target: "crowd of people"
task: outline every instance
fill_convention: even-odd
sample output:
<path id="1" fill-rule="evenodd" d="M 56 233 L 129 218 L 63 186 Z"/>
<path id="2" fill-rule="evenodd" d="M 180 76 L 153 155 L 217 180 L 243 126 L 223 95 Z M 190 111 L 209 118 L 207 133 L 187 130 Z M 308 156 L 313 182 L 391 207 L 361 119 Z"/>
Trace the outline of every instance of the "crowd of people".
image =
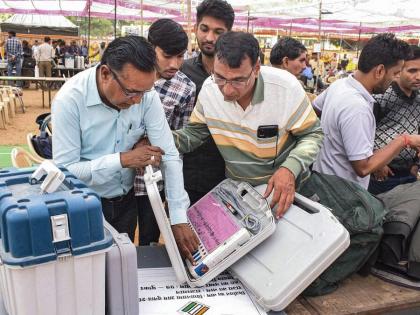
<path id="1" fill-rule="evenodd" d="M 227 177 L 255 185 L 268 184 L 263 197 L 268 198 L 277 218 L 283 217 L 301 186 L 311 178 L 311 170 L 349 180 L 374 193 L 387 205 L 390 215 L 383 214 L 385 224 L 407 213 L 420 216 L 420 203 L 415 192 L 417 188 L 418 152 L 420 145 L 419 127 L 420 49 L 408 45 L 391 34 L 380 34 L 369 40 L 360 55 L 358 69 L 352 75 L 335 81 L 311 103 L 300 79 L 308 67 L 307 50 L 299 41 L 284 37 L 273 48 L 270 60 L 272 67 L 261 65 L 259 43 L 252 34 L 231 31 L 235 16 L 233 8 L 225 0 L 204 0 L 197 8 L 195 32 L 200 53 L 184 61 L 189 39 L 181 25 L 170 19 L 159 19 L 150 26 L 148 39 L 136 36 L 120 37 L 111 42 L 104 51 L 99 64 L 84 71 L 70 79 L 58 92 L 52 104 L 53 142 L 53 157 L 56 163 L 64 165 L 100 195 L 105 219 L 122 232 L 126 232 L 133 241 L 137 222 L 140 228 L 139 245 L 147 245 L 159 241 L 159 230 L 146 194 L 143 176 L 145 166 L 152 165 L 163 170 L 164 180 L 159 186 L 162 198 L 166 199 L 174 235 L 182 255 L 191 261 L 199 242 L 187 224 L 186 209 Z M 275 133 L 267 137 L 259 136 L 258 130 L 271 127 Z M 313 63 L 311 74 L 316 77 L 322 76 Z M 333 286 L 328 282 L 316 281 L 316 286 Z M 367 253 L 360 253 L 359 261 L 367 261 Z M 349 275 L 343 274 L 337 283 Z"/>
<path id="2" fill-rule="evenodd" d="M 31 46 L 27 40 L 21 40 L 16 37 L 16 31 L 8 31 L 8 38 L 0 44 L 4 47 L 4 56 L 7 62 L 7 76 L 34 76 L 36 65 L 39 70 L 38 76 L 43 77 L 51 77 L 53 69 L 59 66 L 65 66 L 65 58 L 73 58 L 77 56 L 84 57 L 84 64 L 93 63 L 98 63 L 101 59 L 106 46 L 106 42 L 96 43 L 92 43 L 91 47 L 88 47 L 87 40 L 82 40 L 81 45 L 77 44 L 76 40 L 71 40 L 69 44 L 62 39 L 52 40 L 49 36 L 45 36 L 42 44 L 36 38 Z"/>

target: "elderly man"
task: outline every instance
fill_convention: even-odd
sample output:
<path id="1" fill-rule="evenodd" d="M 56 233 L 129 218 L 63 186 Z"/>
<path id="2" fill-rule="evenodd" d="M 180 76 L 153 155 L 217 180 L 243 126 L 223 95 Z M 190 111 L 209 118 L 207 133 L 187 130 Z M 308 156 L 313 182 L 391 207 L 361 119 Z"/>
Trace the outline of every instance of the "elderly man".
<path id="1" fill-rule="evenodd" d="M 289 207 L 294 200 L 295 183 L 299 184 L 301 179 L 308 174 L 309 165 L 313 163 L 320 148 L 323 136 L 318 119 L 299 81 L 291 74 L 285 71 L 269 67 L 260 67 L 258 42 L 251 34 L 239 32 L 227 32 L 219 37 L 215 49 L 214 74 L 204 82 L 188 126 L 174 133 L 176 144 L 181 153 L 194 151 L 198 147 L 209 137 L 213 138 L 226 163 L 226 176 L 233 179 L 249 182 L 254 185 L 268 183 L 266 197 L 274 190 L 271 207 L 278 204 L 276 216 L 280 217 Z"/>
<path id="2" fill-rule="evenodd" d="M 106 49 L 99 66 L 84 71 L 67 81 L 54 99 L 52 110 L 52 121 L 54 125 L 53 144 L 54 161 L 65 166 L 100 195 L 105 218 L 120 232 L 127 232 L 133 241 L 136 226 L 137 210 L 133 187 L 135 168 L 141 168 L 147 165 L 161 165 L 164 172 L 166 197 L 168 202 L 173 232 L 181 253 L 193 261 L 191 254 L 198 246 L 198 241 L 187 224 L 186 210 L 190 204 L 183 186 L 182 163 L 175 147 L 159 96 L 153 89 L 155 78 L 156 56 L 154 49 L 145 39 L 137 36 L 128 36 L 115 39 Z M 151 145 L 134 147 L 139 140 L 147 132 Z"/>

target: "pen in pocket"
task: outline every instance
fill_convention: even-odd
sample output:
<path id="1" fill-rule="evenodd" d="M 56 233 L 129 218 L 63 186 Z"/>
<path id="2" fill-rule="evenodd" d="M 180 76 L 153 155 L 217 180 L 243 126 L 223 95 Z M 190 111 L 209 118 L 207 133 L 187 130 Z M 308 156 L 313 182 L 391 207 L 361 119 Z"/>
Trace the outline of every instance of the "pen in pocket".
<path id="1" fill-rule="evenodd" d="M 129 127 L 127 131 L 127 135 L 129 132 L 132 128 L 132 125 L 130 122 Z"/>

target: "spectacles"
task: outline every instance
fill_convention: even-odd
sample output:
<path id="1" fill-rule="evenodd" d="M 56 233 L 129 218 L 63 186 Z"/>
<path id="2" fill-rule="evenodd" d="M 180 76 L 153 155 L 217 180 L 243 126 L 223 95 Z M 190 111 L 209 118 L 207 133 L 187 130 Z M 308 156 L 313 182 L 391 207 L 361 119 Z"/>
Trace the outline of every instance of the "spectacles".
<path id="1" fill-rule="evenodd" d="M 214 73 L 211 75 L 212 79 L 217 85 L 222 87 L 229 83 L 232 87 L 237 88 L 242 88 L 248 85 L 252 74 L 254 70 L 254 68 L 253 67 L 250 73 L 247 78 L 242 79 L 238 80 L 227 80 L 223 78 L 219 77 L 215 74 Z"/>
<path id="2" fill-rule="evenodd" d="M 116 81 L 120 87 L 122 91 L 127 98 L 132 98 L 137 96 L 141 97 L 145 94 L 154 90 L 153 88 L 148 90 L 140 91 L 129 91 L 122 83 L 118 77 L 118 76 L 108 65 L 108 68 L 111 73 L 113 77 Z"/>

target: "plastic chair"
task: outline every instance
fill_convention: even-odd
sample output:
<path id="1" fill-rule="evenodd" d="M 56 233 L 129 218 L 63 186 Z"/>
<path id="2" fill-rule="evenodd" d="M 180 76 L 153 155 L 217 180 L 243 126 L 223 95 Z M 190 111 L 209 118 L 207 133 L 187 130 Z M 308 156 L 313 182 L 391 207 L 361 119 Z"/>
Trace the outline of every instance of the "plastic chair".
<path id="1" fill-rule="evenodd" d="M 38 163 L 43 163 L 41 162 L 45 160 L 46 159 L 39 155 L 39 154 L 36 150 L 33 144 L 32 139 L 33 135 L 32 133 L 28 133 L 26 137 L 27 143 L 28 144 L 29 152 L 35 159 L 39 161 Z"/>
<path id="2" fill-rule="evenodd" d="M 1 129 L 6 129 L 6 116 L 7 114 L 5 109 L 4 106 L 3 102 L 0 102 L 0 123 Z"/>
<path id="3" fill-rule="evenodd" d="M 22 168 L 31 167 L 35 165 L 35 164 L 39 164 L 43 161 L 41 161 L 34 157 L 28 152 L 24 149 L 19 147 L 16 147 L 12 149 L 11 154 L 12 165 L 17 168 Z"/>

